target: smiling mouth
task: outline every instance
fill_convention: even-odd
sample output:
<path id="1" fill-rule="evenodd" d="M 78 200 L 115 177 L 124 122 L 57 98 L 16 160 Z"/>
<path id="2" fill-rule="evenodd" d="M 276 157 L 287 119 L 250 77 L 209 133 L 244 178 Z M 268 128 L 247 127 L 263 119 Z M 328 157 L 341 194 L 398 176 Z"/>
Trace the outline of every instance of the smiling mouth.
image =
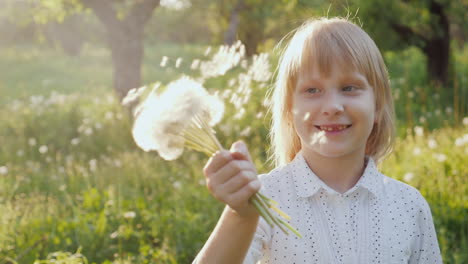
<path id="1" fill-rule="evenodd" d="M 319 128 L 317 129 L 321 130 L 329 132 L 335 132 L 344 130 L 352 126 L 350 125 L 328 125 L 318 126 L 318 125 L 314 127 Z"/>

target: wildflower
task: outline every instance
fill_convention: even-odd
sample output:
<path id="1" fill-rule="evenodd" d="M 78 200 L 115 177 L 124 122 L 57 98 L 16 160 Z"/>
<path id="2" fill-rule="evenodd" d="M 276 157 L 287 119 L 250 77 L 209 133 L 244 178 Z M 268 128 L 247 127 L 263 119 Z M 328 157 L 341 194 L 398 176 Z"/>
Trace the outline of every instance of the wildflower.
<path id="1" fill-rule="evenodd" d="M 426 118 L 423 116 L 422 115 L 419 119 L 420 124 L 421 123 L 425 123 L 426 122 Z M 428 114 L 430 114 L 429 112 Z"/>
<path id="2" fill-rule="evenodd" d="M 24 155 L 24 151 L 20 149 L 20 150 L 17 151 L 16 154 L 18 157 L 22 157 Z"/>
<path id="3" fill-rule="evenodd" d="M 6 175 L 8 172 L 8 168 L 5 166 L 0 166 L 0 175 Z"/>
<path id="4" fill-rule="evenodd" d="M 414 133 L 415 131 L 416 136 L 421 137 L 424 135 L 424 131 L 423 127 L 419 126 L 415 126 L 414 129 Z"/>
<path id="5" fill-rule="evenodd" d="M 468 126 L 468 117 L 464 117 L 462 123 L 464 124 L 462 125 Z"/>
<path id="6" fill-rule="evenodd" d="M 411 91 L 409 92 L 408 93 L 408 98 L 413 98 L 414 97 L 414 93 L 415 92 Z"/>
<path id="7" fill-rule="evenodd" d="M 449 114 L 453 112 L 453 109 L 450 107 L 446 107 L 445 111 L 448 115 Z"/>
<path id="8" fill-rule="evenodd" d="M 184 77 L 169 84 L 166 90 L 161 94 L 151 93 L 135 112 L 135 120 L 132 131 L 133 137 L 137 145 L 145 151 L 156 150 L 163 159 L 172 160 L 180 156 L 186 147 L 202 152 L 210 156 L 223 148 L 215 136 L 212 127 L 221 120 L 224 110 L 224 104 L 217 98 L 208 94 L 201 84 L 186 77 Z M 287 234 L 287 228 L 300 237 L 298 232 L 279 217 L 273 214 L 272 209 L 283 218 L 288 219 L 290 218 L 276 207 L 276 202 L 258 192 L 249 199 L 260 214 L 271 226 L 275 225 Z"/>
<path id="9" fill-rule="evenodd" d="M 136 213 L 133 211 L 127 211 L 129 212 L 125 212 L 123 215 L 124 218 L 128 219 L 132 219 L 136 217 Z"/>
<path id="10" fill-rule="evenodd" d="M 48 152 L 48 147 L 45 145 L 43 145 L 39 147 L 39 152 L 42 154 L 44 154 Z"/>

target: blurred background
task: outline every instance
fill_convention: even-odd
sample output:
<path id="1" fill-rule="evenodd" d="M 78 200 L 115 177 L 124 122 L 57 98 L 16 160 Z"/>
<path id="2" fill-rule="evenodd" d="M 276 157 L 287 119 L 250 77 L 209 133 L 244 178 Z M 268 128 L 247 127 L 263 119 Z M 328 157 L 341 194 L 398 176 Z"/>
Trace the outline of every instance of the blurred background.
<path id="1" fill-rule="evenodd" d="M 468 3 L 463 0 L 382 1 L 372 0 L 345 1 L 305 0 L 67 0 L 0 0 L 0 263 L 105 263 L 190 263 L 201 248 L 217 221 L 223 207 L 206 190 L 202 169 L 207 159 L 201 154 L 187 150 L 177 161 L 165 162 L 155 153 L 146 153 L 136 147 L 131 135 L 132 120 L 129 109 L 119 103 L 130 89 L 141 87 L 162 87 L 184 75 L 202 79 L 208 91 L 219 95 L 227 103 L 224 118 L 215 129 L 221 142 L 227 147 L 236 140 L 243 139 L 249 146 L 259 172 L 264 174 L 273 168 L 268 159 L 269 100 L 266 95 L 272 83 L 281 45 L 276 46 L 285 35 L 310 17 L 333 16 L 348 17 L 367 31 L 382 51 L 390 76 L 398 122 L 398 139 L 393 153 L 380 166 L 385 174 L 418 188 L 431 206 L 440 245 L 445 263 L 468 263 L 468 183 L 468 45 Z"/>

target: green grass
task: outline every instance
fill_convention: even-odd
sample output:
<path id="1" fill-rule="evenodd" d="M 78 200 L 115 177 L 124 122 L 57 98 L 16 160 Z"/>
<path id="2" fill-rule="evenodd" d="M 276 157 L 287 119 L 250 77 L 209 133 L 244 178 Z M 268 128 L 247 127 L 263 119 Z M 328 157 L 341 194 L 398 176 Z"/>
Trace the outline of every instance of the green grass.
<path id="1" fill-rule="evenodd" d="M 67 259 L 68 263 L 81 263 L 84 257 L 91 263 L 189 263 L 206 240 L 221 213 L 222 205 L 210 196 L 204 185 L 202 171 L 206 156 L 188 151 L 178 160 L 171 162 L 163 161 L 154 153 L 146 153 L 135 147 L 130 134 L 131 123 L 125 110 L 120 107 L 111 90 L 111 66 L 108 52 L 103 49 L 87 47 L 82 57 L 68 58 L 55 51 L 28 47 L 4 49 L 0 51 L 0 119 L 2 123 L 0 129 L 0 263 L 53 263 L 52 259 Z M 417 52 L 410 50 L 402 54 L 386 54 L 393 80 L 403 78 L 399 82 L 400 95 L 396 101 L 400 135 L 393 154 L 381 166 L 386 175 L 408 182 L 420 190 L 431 206 L 445 263 L 467 263 L 468 229 L 465 220 L 468 208 L 466 179 L 468 175 L 466 157 L 468 153 L 467 128 L 461 121 L 466 113 L 455 107 L 453 99 L 441 94 L 437 100 L 429 92 L 429 87 L 420 88 L 425 97 L 417 96 L 407 99 L 407 91 L 416 83 L 423 87 L 423 61 Z M 266 142 L 268 119 L 257 113 L 266 111 L 262 101 L 267 87 L 261 83 L 252 83 L 252 94 L 243 116 L 236 116 L 240 109 L 227 102 L 225 118 L 217 129 L 220 140 L 226 147 L 241 137 L 250 147 L 259 172 L 267 172 L 271 167 L 266 161 Z M 191 46 L 162 45 L 147 48 L 143 70 L 145 83 L 159 81 L 164 84 L 184 73 L 199 75 L 188 68 L 193 58 L 204 58 L 205 47 Z M 243 70 L 239 68 L 229 72 L 227 76 L 211 79 L 207 84 L 209 90 L 222 89 Z M 467 53 L 466 49 L 457 55 L 458 77 L 460 87 L 466 86 Z M 416 125 L 424 127 L 424 135 L 417 137 L 413 130 Z M 171 59 L 166 67 L 159 67 L 162 56 L 167 56 Z M 180 69 L 173 66 L 178 56 L 184 59 Z M 404 76 L 408 69 L 414 69 L 414 75 Z M 451 106 L 452 111 L 444 111 Z"/>

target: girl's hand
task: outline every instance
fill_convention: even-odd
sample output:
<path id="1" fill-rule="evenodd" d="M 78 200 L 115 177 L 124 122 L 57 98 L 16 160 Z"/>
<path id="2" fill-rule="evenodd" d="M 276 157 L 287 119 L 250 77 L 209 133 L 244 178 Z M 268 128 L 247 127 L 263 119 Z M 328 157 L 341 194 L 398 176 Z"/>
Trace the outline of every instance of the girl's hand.
<path id="1" fill-rule="evenodd" d="M 205 166 L 204 171 L 207 186 L 212 195 L 218 200 L 226 204 L 237 213 L 240 217 L 258 216 L 258 213 L 252 204 L 249 203 L 249 198 L 257 192 L 261 186 L 257 176 L 256 170 L 246 146 L 243 142 L 237 140 L 231 147 L 230 151 L 225 150 L 219 151 L 212 156 Z"/>

